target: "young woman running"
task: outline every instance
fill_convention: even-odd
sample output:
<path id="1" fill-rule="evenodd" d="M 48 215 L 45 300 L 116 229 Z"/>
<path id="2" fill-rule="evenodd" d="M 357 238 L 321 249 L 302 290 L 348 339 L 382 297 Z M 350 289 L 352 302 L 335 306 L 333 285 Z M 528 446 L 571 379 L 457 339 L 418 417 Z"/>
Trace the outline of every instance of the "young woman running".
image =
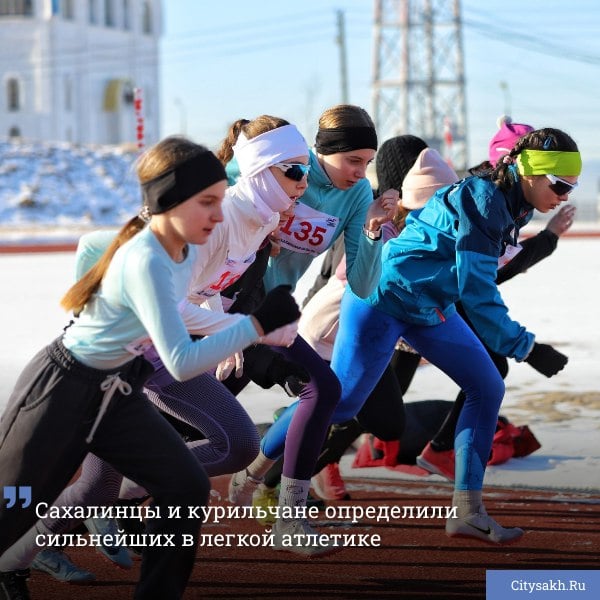
<path id="1" fill-rule="evenodd" d="M 364 109 L 350 105 L 339 105 L 325 111 L 320 119 L 315 152 L 310 153 L 308 188 L 296 206 L 295 213 L 279 230 L 281 249 L 278 255 L 270 258 L 264 280 L 267 291 L 283 283 L 294 286 L 316 256 L 322 253 L 343 233 L 346 241 L 348 283 L 360 296 L 369 296 L 380 274 L 381 225 L 392 217 L 396 209 L 398 191 L 387 191 L 374 201 L 366 175 L 367 165 L 373 160 L 378 144 L 373 122 Z M 230 500 L 238 505 L 251 504 L 253 496 L 267 471 L 279 456 L 284 455 L 283 475 L 279 503 L 281 508 L 305 506 L 314 466 L 326 434 L 332 412 L 339 398 L 340 384 L 331 369 L 305 341 L 298 337 L 291 347 L 279 349 L 285 357 L 302 365 L 310 375 L 312 381 L 302 389 L 296 411 L 291 410 L 279 419 L 262 440 L 260 454 L 252 464 L 232 477 L 229 489 Z M 278 519 L 273 529 L 277 541 L 288 535 L 301 537 L 315 533 L 306 519 Z M 329 553 L 332 549 L 326 544 L 300 545 L 289 550 L 312 556 Z M 242 376 L 239 380 L 239 390 L 249 381 Z"/>
<path id="2" fill-rule="evenodd" d="M 252 172 L 226 191 L 222 207 L 225 219 L 216 224 L 210 237 L 196 253 L 192 279 L 186 292 L 189 300 L 179 304 L 188 331 L 195 335 L 211 335 L 229 325 L 243 319 L 242 315 L 224 313 L 219 291 L 241 276 L 253 262 L 256 252 L 264 240 L 278 224 L 282 214 L 287 218 L 292 215 L 295 202 L 306 188 L 308 147 L 296 127 L 281 119 L 264 115 L 251 122 L 241 121 L 231 127 L 236 135 L 244 129 L 247 144 L 237 143 L 236 150 L 243 165 L 252 164 Z M 245 467 L 256 457 L 259 447 L 259 437 L 255 425 L 237 399 L 209 372 L 180 382 L 173 377 L 152 346 L 145 351 L 145 357 L 153 364 L 154 372 L 145 383 L 144 392 L 159 409 L 195 433 L 187 445 L 210 477 L 234 472 Z M 125 478 L 111 465 L 90 452 L 83 462 L 81 476 L 60 495 L 55 504 L 59 506 L 110 506 L 119 498 L 129 500 L 145 497 L 148 492 L 131 478 Z M 76 269 L 78 279 L 95 265 L 114 237 L 111 231 L 99 231 L 83 236 L 78 247 Z M 29 565 L 39 549 L 32 530 L 0 562 L 0 570 L 15 569 Z M 62 552 L 36 556 L 33 566 L 62 579 L 74 577 L 76 568 Z M 297 327 L 296 323 L 261 338 L 262 343 L 287 345 L 293 342 Z M 131 561 L 125 548 L 100 545 L 99 550 L 123 569 L 130 567 Z M 100 535 L 117 533 L 114 520 L 94 519 L 85 522 L 91 532 Z M 45 518 L 42 525 L 54 533 L 67 531 L 78 525 L 78 520 Z M 144 350 L 148 345 L 147 336 L 131 342 L 131 346 Z M 197 303 L 209 303 L 214 310 L 200 310 Z M 287 164 L 284 170 L 273 165 Z M 63 566 L 57 574 L 56 565 Z"/>
<path id="3" fill-rule="evenodd" d="M 0 555 L 36 523 L 36 507 L 41 503 L 51 503 L 74 475 L 88 451 L 114 465 L 117 470 L 146 487 L 162 517 L 148 520 L 148 533 L 174 537 L 175 547 L 144 547 L 136 598 L 181 598 L 194 562 L 197 544 L 182 545 L 183 537 L 197 541 L 200 519 L 169 519 L 169 508 L 205 505 L 210 485 L 205 472 L 170 425 L 150 405 L 141 390 L 152 368 L 130 341 L 147 334 L 173 376 L 182 381 L 204 371 L 229 354 L 299 316 L 297 305 L 287 291 L 277 289 L 266 305 L 231 328 L 199 342 L 191 340 L 176 306 L 187 288 L 198 245 L 206 242 L 216 224 L 222 220 L 221 202 L 226 188 L 226 173 L 217 158 L 205 148 L 178 138 L 168 138 L 147 151 L 137 167 L 144 198 L 144 219 L 136 217 L 126 224 L 98 265 L 69 290 L 61 302 L 65 309 L 80 315 L 65 333 L 37 354 L 20 375 L 0 423 L 0 487 L 30 486 L 32 498 L 30 506 L 12 510 L 4 500 L 0 505 Z M 0 573 L 1 588 L 11 594 L 27 596 L 25 571 Z M 274 301 L 279 305 L 276 316 L 269 304 Z"/>
<path id="4" fill-rule="evenodd" d="M 558 207 L 575 187 L 581 170 L 581 158 L 575 142 L 561 130 L 547 128 L 531 132 L 521 138 L 492 174 L 486 177 L 474 176 L 439 190 L 421 210 L 411 212 L 400 235 L 386 244 L 383 255 L 383 272 L 376 291 L 364 301 L 347 288 L 341 304 L 340 325 L 332 357 L 332 367 L 342 382 L 342 399 L 333 416 L 341 423 L 357 414 L 390 360 L 397 340 L 402 337 L 420 354 L 451 377 L 467 395 L 455 431 L 456 470 L 453 502 L 458 514 L 446 520 L 447 535 L 471 537 L 495 544 L 511 543 L 524 535 L 520 528 L 504 528 L 487 515 L 482 499 L 483 479 L 504 391 L 504 382 L 482 343 L 456 311 L 455 302 L 460 300 L 476 331 L 494 352 L 526 362 L 549 378 L 564 368 L 568 358 L 549 345 L 536 342 L 534 335 L 510 318 L 497 289 L 496 278 L 499 258 L 509 245 L 515 245 L 520 228 L 530 220 L 535 208 L 544 214 Z"/>

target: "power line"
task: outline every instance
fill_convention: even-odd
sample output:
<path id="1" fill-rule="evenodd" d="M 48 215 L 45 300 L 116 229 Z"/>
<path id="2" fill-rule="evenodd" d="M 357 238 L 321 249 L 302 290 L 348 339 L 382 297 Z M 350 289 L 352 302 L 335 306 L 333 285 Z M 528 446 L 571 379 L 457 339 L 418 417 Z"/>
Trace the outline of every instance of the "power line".
<path id="1" fill-rule="evenodd" d="M 549 41 L 549 36 L 545 36 L 541 37 L 495 24 L 487 23 L 470 19 L 463 19 L 463 24 L 488 38 L 492 37 L 503 43 L 523 48 L 546 55 L 588 64 L 596 66 L 600 65 L 600 55 L 577 51 L 571 46 L 563 46 Z"/>

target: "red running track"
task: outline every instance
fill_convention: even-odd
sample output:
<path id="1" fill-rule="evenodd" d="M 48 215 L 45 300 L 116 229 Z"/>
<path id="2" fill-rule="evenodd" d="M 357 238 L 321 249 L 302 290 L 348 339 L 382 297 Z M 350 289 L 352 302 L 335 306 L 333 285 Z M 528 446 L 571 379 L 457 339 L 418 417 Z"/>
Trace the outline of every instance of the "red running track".
<path id="1" fill-rule="evenodd" d="M 524 527 L 526 534 L 518 544 L 503 547 L 491 546 L 474 541 L 450 539 L 445 536 L 443 519 L 410 519 L 388 522 L 363 521 L 353 526 L 347 523 L 319 521 L 326 530 L 348 533 L 379 534 L 382 546 L 378 548 L 353 547 L 323 559 L 308 559 L 266 548 L 237 547 L 200 549 L 184 599 L 284 599 L 297 598 L 326 600 L 343 599 L 383 599 L 387 598 L 457 600 L 485 599 L 485 569 L 536 569 L 559 570 L 598 569 L 600 565 L 600 494 L 536 490 L 511 490 L 489 487 L 484 495 L 488 511 L 504 525 Z M 84 587 L 58 583 L 45 574 L 34 572 L 30 581 L 31 599 L 56 600 L 117 600 L 132 597 L 139 570 L 139 561 L 130 572 L 116 569 L 91 548 L 69 550 L 74 561 L 97 574 L 97 581 Z M 347 480 L 353 500 L 333 504 L 362 507 L 400 504 L 404 506 L 437 506 L 449 504 L 452 490 L 449 484 L 393 481 L 352 478 Z M 203 527 L 203 533 L 236 533 L 261 534 L 265 529 L 255 521 L 237 520 Z M 228 477 L 213 479 L 213 486 L 224 498 Z M 213 504 L 226 504 L 222 499 Z"/>

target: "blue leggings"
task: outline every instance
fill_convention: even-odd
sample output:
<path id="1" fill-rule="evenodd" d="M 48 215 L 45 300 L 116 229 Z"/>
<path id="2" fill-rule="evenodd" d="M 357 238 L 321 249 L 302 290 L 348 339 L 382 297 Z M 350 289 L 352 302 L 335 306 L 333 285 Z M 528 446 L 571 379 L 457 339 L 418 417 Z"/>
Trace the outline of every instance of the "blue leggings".
<path id="1" fill-rule="evenodd" d="M 339 330 L 334 347 L 331 366 L 342 384 L 342 395 L 333 417 L 333 422 L 341 423 L 356 415 L 375 386 L 391 358 L 398 338 L 402 337 L 420 354 L 450 377 L 466 394 L 466 400 L 456 427 L 455 438 L 456 470 L 454 487 L 458 490 L 481 490 L 485 471 L 496 426 L 499 409 L 504 395 L 504 383 L 483 345 L 457 312 L 439 325 L 421 326 L 407 323 L 374 308 L 347 290 L 342 299 Z"/>

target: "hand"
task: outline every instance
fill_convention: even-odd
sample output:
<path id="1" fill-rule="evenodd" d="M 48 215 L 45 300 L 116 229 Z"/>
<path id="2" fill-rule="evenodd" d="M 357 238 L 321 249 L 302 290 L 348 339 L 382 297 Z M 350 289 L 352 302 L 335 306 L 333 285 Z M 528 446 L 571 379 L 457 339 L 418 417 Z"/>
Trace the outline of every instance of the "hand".
<path id="1" fill-rule="evenodd" d="M 576 207 L 572 205 L 563 205 L 560 209 L 548 222 L 545 228 L 559 237 L 569 229 L 573 222 L 576 211 Z"/>
<path id="2" fill-rule="evenodd" d="M 259 338 L 259 343 L 272 346 L 279 346 L 290 347 L 294 342 L 298 334 L 298 320 L 292 323 L 279 328 L 266 335 Z"/>
<path id="3" fill-rule="evenodd" d="M 279 233 L 279 230 L 277 229 L 269 235 L 269 240 L 271 244 L 270 257 L 275 257 L 279 255 L 281 251 L 281 245 Z"/>
<path id="4" fill-rule="evenodd" d="M 285 325 L 292 323 L 300 318 L 300 311 L 296 302 L 290 292 L 291 287 L 287 285 L 280 285 L 267 293 L 262 303 L 252 312 L 252 316 L 257 320 L 265 335 Z"/>
<path id="5" fill-rule="evenodd" d="M 399 191 L 392 188 L 384 192 L 376 199 L 372 202 L 368 209 L 365 226 L 368 230 L 375 231 L 380 228 L 382 224 L 392 220 L 397 214 L 399 203 Z"/>
<path id="6" fill-rule="evenodd" d="M 215 375 L 219 381 L 223 381 L 228 378 L 234 369 L 235 367 L 235 378 L 241 378 L 243 371 L 243 366 L 244 360 L 242 352 L 236 352 L 235 354 L 225 359 L 218 364 Z"/>
<path id="7" fill-rule="evenodd" d="M 547 377 L 551 377 L 564 368 L 568 361 L 568 357 L 557 351 L 550 345 L 546 344 L 534 343 L 533 348 L 525 360 L 528 363 L 535 369 Z"/>

